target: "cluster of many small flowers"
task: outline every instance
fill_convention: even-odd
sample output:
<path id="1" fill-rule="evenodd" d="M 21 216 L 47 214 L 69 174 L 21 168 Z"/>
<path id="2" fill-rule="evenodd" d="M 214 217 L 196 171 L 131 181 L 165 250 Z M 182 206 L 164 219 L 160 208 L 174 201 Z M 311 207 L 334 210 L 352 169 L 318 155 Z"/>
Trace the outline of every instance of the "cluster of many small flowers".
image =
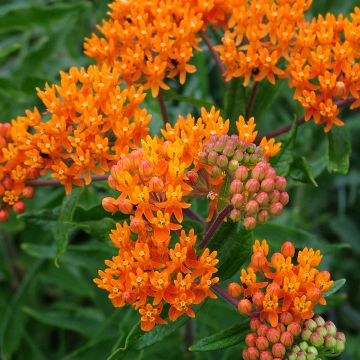
<path id="1" fill-rule="evenodd" d="M 5 145 L 2 150 L 5 164 L 2 168 L 12 179 L 16 175 L 21 182 L 30 178 L 23 173 L 36 169 L 37 175 L 44 175 L 48 172 L 65 186 L 67 192 L 70 192 L 73 184 L 78 185 L 89 184 L 91 180 L 91 174 L 104 174 L 121 154 L 128 153 L 130 149 L 137 147 L 142 139 L 148 134 L 148 124 L 151 118 L 147 111 L 138 107 L 145 97 L 142 88 L 130 87 L 122 91 L 118 85 L 119 76 L 116 70 L 112 70 L 104 65 L 100 68 L 94 65 L 86 69 L 71 68 L 67 73 L 61 72 L 61 85 L 47 85 L 44 91 L 38 90 L 38 94 L 44 105 L 46 110 L 42 115 L 36 107 L 33 111 L 27 110 L 25 116 L 21 116 L 12 121 L 12 125 L 9 131 L 12 141 Z"/>
<path id="2" fill-rule="evenodd" d="M 284 312 L 289 312 L 293 317 L 295 321 L 299 321 L 310 318 L 314 315 L 313 309 L 316 304 L 327 304 L 323 294 L 331 288 L 333 282 L 330 278 L 330 273 L 326 271 L 320 271 L 316 268 L 321 264 L 322 256 L 319 250 L 315 251 L 311 248 L 306 247 L 297 254 L 297 264 L 293 262 L 295 255 L 294 245 L 290 242 L 285 242 L 282 246 L 280 252 L 275 252 L 271 257 L 270 262 L 268 259 L 269 247 L 265 239 L 261 242 L 256 239 L 253 249 L 253 253 L 249 267 L 241 270 L 240 284 L 232 282 L 229 286 L 230 295 L 243 298 L 238 302 L 238 308 L 241 313 L 250 314 L 254 311 L 259 311 L 261 320 L 266 319 L 274 327 L 278 325 L 279 316 Z"/>
<path id="3" fill-rule="evenodd" d="M 145 1 L 141 0 L 115 0 L 110 6 L 110 20 L 104 20 L 102 25 L 98 26 L 101 36 L 94 34 L 85 42 L 85 52 L 88 56 L 96 59 L 99 64 L 105 63 L 118 69 L 122 78 L 129 85 L 136 83 L 142 83 L 146 89 L 151 87 L 153 97 L 157 96 L 160 88 L 165 89 L 169 88 L 164 79 L 178 76 L 181 84 L 185 82 L 186 74 L 195 72 L 197 68 L 189 63 L 193 55 L 193 49 L 200 50 L 199 46 L 200 38 L 196 36 L 210 22 L 216 25 L 224 25 L 226 21 L 226 15 L 230 10 L 226 0 L 214 0 L 210 1 L 194 0 L 174 0 L 170 1 L 162 0 Z"/>
<path id="4" fill-rule="evenodd" d="M 331 356 L 337 356 L 344 351 L 345 345 L 345 337 L 343 333 L 339 332 L 333 322 L 329 321 L 325 321 L 322 317 L 318 315 L 311 319 L 298 322 L 294 320 L 290 312 L 283 312 L 276 327 L 269 326 L 265 321 L 261 321 L 259 317 L 255 316 L 251 318 L 250 323 L 251 332 L 246 336 L 245 341 L 247 348 L 243 350 L 242 355 L 244 360 L 261 360 L 284 359 L 293 360 L 297 359 L 306 360 L 319 360 L 324 357 Z"/>
<path id="5" fill-rule="evenodd" d="M 26 181 L 29 180 L 35 179 L 39 174 L 38 170 L 34 168 L 21 166 L 24 159 L 24 153 L 18 150 L 13 141 L 12 131 L 12 127 L 10 123 L 2 123 L 0 126 L 0 222 L 8 221 L 10 210 L 12 209 L 17 213 L 22 213 L 25 209 L 25 204 L 22 200 L 22 198 L 29 198 L 33 197 L 35 191 L 32 186 L 26 185 Z"/>
<path id="6" fill-rule="evenodd" d="M 288 78 L 290 86 L 296 89 L 294 96 L 305 109 L 305 120 L 314 119 L 315 123 L 325 125 L 324 130 L 329 131 L 333 125 L 343 125 L 342 121 L 338 118 L 339 106 L 342 102 L 349 103 L 353 102 L 352 108 L 360 106 L 359 45 L 360 8 L 356 8 L 349 18 L 345 18 L 342 14 L 337 17 L 331 14 L 324 16 L 320 15 L 310 21 L 305 20 L 304 12 L 312 5 L 312 0 L 288 0 L 276 2 L 272 0 L 231 0 L 233 10 L 229 19 L 228 29 L 225 33 L 221 44 L 217 48 L 226 67 L 225 75 L 228 80 L 234 77 L 244 77 L 244 85 L 247 86 L 252 78 L 256 82 L 267 78 L 273 85 L 277 78 Z"/>

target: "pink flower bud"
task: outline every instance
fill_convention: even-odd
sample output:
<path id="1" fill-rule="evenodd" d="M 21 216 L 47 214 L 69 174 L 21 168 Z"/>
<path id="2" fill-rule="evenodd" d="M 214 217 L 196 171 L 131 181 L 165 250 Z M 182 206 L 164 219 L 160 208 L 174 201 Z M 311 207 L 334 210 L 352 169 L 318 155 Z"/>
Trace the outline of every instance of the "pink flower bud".
<path id="1" fill-rule="evenodd" d="M 296 322 L 291 322 L 287 327 L 287 331 L 288 331 L 293 334 L 293 336 L 297 337 L 298 336 L 301 334 L 301 327 L 300 323 Z"/>
<path id="2" fill-rule="evenodd" d="M 6 190 L 8 190 L 12 189 L 14 181 L 8 177 L 6 177 L 2 180 L 2 184 Z"/>
<path id="3" fill-rule="evenodd" d="M 232 282 L 228 285 L 228 292 L 232 297 L 236 298 L 240 296 L 242 292 L 242 288 L 241 287 L 238 283 Z"/>
<path id="4" fill-rule="evenodd" d="M 127 157 L 123 157 L 125 158 L 120 159 L 117 164 L 112 167 L 111 171 L 115 171 L 114 172 L 123 170 L 125 171 L 129 171 L 129 173 L 132 169 L 132 164 L 129 158 Z"/>
<path id="5" fill-rule="evenodd" d="M 114 198 L 110 197 L 106 197 L 102 199 L 102 205 L 105 210 L 106 211 L 111 213 L 115 213 L 115 212 L 119 211 L 118 207 L 115 203 L 116 200 Z"/>
<path id="6" fill-rule="evenodd" d="M 134 207 L 132 203 L 128 200 L 126 199 L 122 199 L 118 201 L 118 208 L 121 213 L 126 214 L 130 214 L 134 211 Z"/>
<path id="7" fill-rule="evenodd" d="M 266 175 L 266 168 L 267 168 L 266 164 L 262 163 L 258 163 L 254 168 L 251 173 L 251 176 L 252 178 L 260 180 L 260 181 L 264 179 Z"/>
<path id="8" fill-rule="evenodd" d="M 24 202 L 23 201 L 20 201 L 16 202 L 13 206 L 13 210 L 16 212 L 14 213 L 20 214 L 24 212 L 26 207 Z"/>
<path id="9" fill-rule="evenodd" d="M 280 339 L 280 335 L 281 335 L 279 330 L 275 328 L 271 328 L 267 331 L 266 335 L 268 340 L 272 343 L 277 343 Z"/>
<path id="10" fill-rule="evenodd" d="M 281 343 L 275 343 L 272 347 L 272 354 L 276 357 L 282 358 L 285 355 L 286 351 L 285 346 Z"/>
<path id="11" fill-rule="evenodd" d="M 274 168 L 270 167 L 269 167 L 266 172 L 266 178 L 268 178 L 275 179 L 276 177 L 276 172 Z"/>
<path id="12" fill-rule="evenodd" d="M 248 359 L 251 360 L 257 360 L 259 357 L 259 350 L 257 348 L 253 347 L 249 347 L 248 350 L 248 357 L 249 355 Z"/>
<path id="13" fill-rule="evenodd" d="M 218 157 L 218 155 L 216 151 L 212 150 L 208 155 L 208 164 L 211 165 L 215 165 L 217 161 Z"/>
<path id="14" fill-rule="evenodd" d="M 245 188 L 250 194 L 254 194 L 255 193 L 259 190 L 260 186 L 259 181 L 256 179 L 249 179 L 246 183 Z"/>
<path id="15" fill-rule="evenodd" d="M 313 332 L 309 329 L 305 327 L 304 327 L 301 333 L 301 336 L 302 340 L 307 341 L 309 340 L 312 333 Z"/>
<path id="16" fill-rule="evenodd" d="M 238 302 L 238 306 L 237 306 L 240 313 L 244 314 L 248 314 L 251 313 L 252 309 L 252 305 L 250 301 L 247 299 L 243 299 Z"/>
<path id="17" fill-rule="evenodd" d="M 191 185 L 196 185 L 198 182 L 199 178 L 198 174 L 194 171 L 191 170 L 187 172 L 187 174 L 188 180 Z"/>
<path id="18" fill-rule="evenodd" d="M 142 232 L 145 228 L 146 224 L 144 220 L 143 219 L 134 217 L 134 218 L 131 219 L 130 224 L 130 228 L 133 233 L 138 234 Z"/>
<path id="19" fill-rule="evenodd" d="M 317 315 L 313 317 L 313 319 L 319 327 L 320 326 L 324 326 L 325 324 L 325 320 L 319 315 Z"/>
<path id="20" fill-rule="evenodd" d="M 256 345 L 256 341 L 257 337 L 256 334 L 252 333 L 248 334 L 245 338 L 245 343 L 249 346 L 247 347 L 252 347 Z"/>
<path id="21" fill-rule="evenodd" d="M 275 181 L 275 187 L 279 192 L 285 191 L 287 183 L 286 178 L 282 176 L 276 176 Z"/>
<path id="22" fill-rule="evenodd" d="M 264 267 L 267 261 L 266 258 L 262 252 L 257 252 L 253 254 L 251 258 L 251 266 L 255 268 L 256 269 L 260 269 Z"/>
<path id="23" fill-rule="evenodd" d="M 346 340 L 345 334 L 342 332 L 337 332 L 336 335 L 336 340 L 339 340 L 345 342 Z"/>
<path id="24" fill-rule="evenodd" d="M 242 356 L 243 360 L 249 360 L 249 352 L 248 348 L 244 349 L 242 352 Z"/>
<path id="25" fill-rule="evenodd" d="M 272 191 L 274 192 L 269 193 L 269 199 L 271 203 L 274 203 L 279 202 L 280 198 L 280 192 L 277 190 Z"/>
<path id="26" fill-rule="evenodd" d="M 250 200 L 246 205 L 245 209 L 248 216 L 252 216 L 256 214 L 259 210 L 259 206 L 257 202 L 254 200 Z"/>
<path id="27" fill-rule="evenodd" d="M 228 158 L 224 155 L 220 155 L 217 160 L 216 163 L 221 169 L 225 170 L 227 168 L 228 164 Z"/>
<path id="28" fill-rule="evenodd" d="M 261 324 L 261 321 L 256 317 L 252 317 L 250 320 L 250 328 L 255 331 L 257 331 Z"/>
<path id="29" fill-rule="evenodd" d="M 228 143 L 225 147 L 222 153 L 226 156 L 228 157 L 232 157 L 233 156 L 235 151 L 234 148 L 234 144 L 230 143 Z"/>
<path id="30" fill-rule="evenodd" d="M 258 203 L 260 206 L 264 206 L 268 205 L 269 199 L 269 197 L 267 193 L 265 192 L 261 192 L 259 193 L 258 193 L 255 199 Z"/>
<path id="31" fill-rule="evenodd" d="M 336 341 L 335 352 L 338 353 L 342 353 L 345 349 L 345 342 L 341 341 L 342 340 L 338 340 Z"/>
<path id="32" fill-rule="evenodd" d="M 278 323 L 276 327 L 280 332 L 281 333 L 285 332 L 286 330 L 286 328 L 284 324 L 282 323 Z"/>
<path id="33" fill-rule="evenodd" d="M 233 209 L 230 213 L 229 218 L 230 216 L 230 219 L 234 222 L 236 222 L 240 221 L 242 214 L 242 212 L 241 211 L 237 209 Z"/>
<path id="34" fill-rule="evenodd" d="M 290 257 L 292 258 L 295 254 L 295 248 L 293 244 L 289 241 L 287 241 L 283 243 L 281 247 L 281 252 L 284 256 L 285 258 Z"/>
<path id="35" fill-rule="evenodd" d="M 27 178 L 31 180 L 32 179 L 37 179 L 40 175 L 40 170 L 36 168 L 32 168 L 32 167 L 27 170 Z"/>
<path id="36" fill-rule="evenodd" d="M 305 319 L 304 325 L 306 328 L 312 331 L 314 331 L 317 327 L 317 322 L 316 324 L 315 320 L 311 319 L 307 319 L 306 321 Z"/>
<path id="37" fill-rule="evenodd" d="M 151 178 L 149 182 L 149 188 L 150 192 L 162 192 L 164 188 L 164 184 L 162 179 L 159 177 L 155 176 Z M 189 178 L 189 173 L 188 176 Z"/>
<path id="38" fill-rule="evenodd" d="M 272 256 L 271 259 L 271 263 L 273 267 L 276 267 L 276 264 L 280 261 L 285 261 L 285 260 L 284 256 L 280 253 L 279 252 L 275 252 Z"/>
<path id="39" fill-rule="evenodd" d="M 24 188 L 22 193 L 25 199 L 26 198 L 32 198 L 34 195 L 35 191 L 34 187 L 30 186 L 25 186 L 25 188 Z"/>
<path id="40" fill-rule="evenodd" d="M 269 210 L 270 214 L 274 216 L 278 216 L 282 213 L 283 209 L 283 205 L 281 203 L 277 202 L 270 205 Z"/>
<path id="41" fill-rule="evenodd" d="M 293 343 L 294 339 L 293 334 L 287 331 L 285 331 L 285 332 L 281 334 L 280 340 L 282 344 L 283 344 L 287 347 L 290 347 Z"/>
<path id="42" fill-rule="evenodd" d="M 230 185 L 230 193 L 232 194 L 239 193 L 241 192 L 243 188 L 243 184 L 240 180 L 236 179 L 232 181 Z"/>
<path id="43" fill-rule="evenodd" d="M 281 191 L 279 200 L 281 204 L 285 206 L 286 205 L 288 204 L 289 200 L 289 196 L 287 192 L 282 192 Z"/>
<path id="44" fill-rule="evenodd" d="M 263 292 L 259 291 L 258 291 L 252 296 L 252 300 L 255 305 L 260 306 L 261 306 L 264 298 L 264 296 Z"/>
<path id="45" fill-rule="evenodd" d="M 262 351 L 260 354 L 260 360 L 272 360 L 273 358 L 273 357 L 270 351 Z"/>
<path id="46" fill-rule="evenodd" d="M 239 150 L 236 150 L 234 154 L 233 159 L 239 162 L 241 162 L 243 159 L 244 155 L 242 151 L 238 149 Z"/>
<path id="47" fill-rule="evenodd" d="M 309 340 L 311 344 L 315 346 L 315 347 L 319 347 L 323 345 L 324 343 L 324 338 L 320 333 L 316 332 L 312 333 Z"/>
<path id="48" fill-rule="evenodd" d="M 237 193 L 233 195 L 231 199 L 231 203 L 236 209 L 240 209 L 244 204 L 245 199 L 243 195 L 238 193 Z"/>
<path id="49" fill-rule="evenodd" d="M 268 211 L 264 209 L 262 210 L 258 213 L 258 219 L 259 223 L 264 224 L 267 222 L 270 216 Z"/>
<path id="50" fill-rule="evenodd" d="M 335 325 L 332 321 L 326 321 L 325 326 L 326 329 L 328 334 L 335 337 L 337 332 L 337 329 Z"/>
<path id="51" fill-rule="evenodd" d="M 239 167 L 239 162 L 237 160 L 233 159 L 229 162 L 228 166 L 228 170 L 232 173 Z"/>
<path id="52" fill-rule="evenodd" d="M 244 166 L 242 165 L 238 167 L 235 172 L 235 178 L 239 180 L 244 181 L 247 179 L 248 175 L 248 169 Z"/>
<path id="53" fill-rule="evenodd" d="M 256 346 L 259 350 L 263 351 L 261 350 L 266 350 L 268 348 L 269 344 L 269 343 L 266 337 L 264 336 L 259 336 L 256 340 Z"/>
<path id="54" fill-rule="evenodd" d="M 216 178 L 222 174 L 222 169 L 219 167 L 215 165 L 212 167 L 211 176 L 214 178 Z"/>
<path id="55" fill-rule="evenodd" d="M 9 218 L 9 211 L 5 210 L 1 209 L 3 210 L 0 210 L 0 222 L 6 222 Z"/>
<path id="56" fill-rule="evenodd" d="M 275 184 L 273 179 L 269 178 L 265 178 L 261 183 L 261 189 L 266 192 L 272 192 L 274 189 Z"/>
<path id="57" fill-rule="evenodd" d="M 316 332 L 317 332 L 324 337 L 327 335 L 327 331 L 325 327 L 326 326 L 318 326 L 316 330 Z"/>
<path id="58" fill-rule="evenodd" d="M 257 334 L 260 336 L 266 336 L 267 332 L 268 332 L 269 328 L 266 324 L 262 323 L 264 324 L 261 324 L 257 330 Z"/>
<path id="59" fill-rule="evenodd" d="M 266 290 L 267 294 L 274 296 L 278 296 L 277 295 L 280 289 L 280 286 L 276 283 L 274 282 L 268 285 Z"/>
<path id="60" fill-rule="evenodd" d="M 284 325 L 288 325 L 293 321 L 293 317 L 291 313 L 289 312 L 282 312 L 280 316 L 280 322 L 284 324 Z"/>
<path id="61" fill-rule="evenodd" d="M 256 219 L 252 217 L 246 217 L 245 219 L 244 217 L 243 224 L 246 230 L 251 230 L 255 228 L 256 226 Z"/>
<path id="62" fill-rule="evenodd" d="M 203 164 L 207 164 L 208 159 L 208 155 L 207 152 L 203 151 L 200 151 L 198 154 L 200 162 L 201 163 Z"/>
<path id="63" fill-rule="evenodd" d="M 314 303 L 317 303 L 322 296 L 322 294 L 321 290 L 315 287 L 313 287 L 309 289 L 306 294 L 307 299 Z"/>
<path id="64" fill-rule="evenodd" d="M 324 338 L 324 343 L 326 348 L 331 349 L 335 348 L 336 346 L 336 340 L 333 336 L 329 335 L 326 335 Z"/>

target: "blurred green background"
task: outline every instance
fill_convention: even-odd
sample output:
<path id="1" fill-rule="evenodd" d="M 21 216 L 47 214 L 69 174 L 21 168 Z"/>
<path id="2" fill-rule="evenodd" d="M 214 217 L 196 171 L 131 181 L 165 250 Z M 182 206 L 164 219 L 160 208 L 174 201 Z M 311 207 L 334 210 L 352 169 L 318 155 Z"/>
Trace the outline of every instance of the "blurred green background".
<path id="1" fill-rule="evenodd" d="M 75 190 L 71 197 L 80 196 L 72 218 L 65 219 L 72 223 L 70 243 L 66 252 L 60 259 L 59 268 L 54 262 L 56 232 L 62 225 L 61 213 L 68 201 L 62 188 L 38 188 L 37 196 L 29 202 L 27 212 L 0 226 L 0 351 L 3 360 L 83 359 L 90 360 L 106 359 L 113 350 L 121 346 L 138 317 L 132 309 L 113 309 L 104 291 L 98 290 L 92 281 L 98 269 L 103 268 L 103 260 L 115 254 L 107 235 L 117 220 L 101 210 L 101 200 L 109 191 L 104 184 L 95 184 L 83 190 Z M 359 223 L 360 203 L 360 114 L 345 110 L 342 115 L 346 122 L 346 130 L 350 135 L 352 150 L 348 175 L 329 173 L 327 139 L 321 128 L 309 123 L 299 129 L 296 142 L 292 143 L 295 163 L 302 157 L 308 160 L 314 178 L 306 177 L 293 165 L 290 174 L 290 203 L 283 215 L 273 224 L 271 243 L 280 243 L 282 237 L 306 246 L 319 246 L 326 254 L 324 265 L 332 272 L 334 279 L 347 278 L 347 284 L 333 298 L 324 310 L 327 318 L 333 320 L 347 334 L 347 348 L 342 360 L 360 359 L 360 227 Z M 0 122 L 9 121 L 38 103 L 35 88 L 57 80 L 59 70 L 66 70 L 71 66 L 85 66 L 92 62 L 82 54 L 83 38 L 90 35 L 107 11 L 107 1 L 99 0 L 46 1 L 42 0 L 0 0 Z M 122 359 L 137 359 L 143 357 L 150 359 L 241 359 L 241 346 L 210 353 L 189 353 L 186 349 L 193 341 L 212 334 L 236 323 L 239 314 L 225 302 L 210 300 L 198 312 L 197 319 L 185 327 L 177 328 L 165 339 L 140 351 L 135 350 L 124 353 Z M 193 58 L 199 72 L 189 77 L 184 88 L 172 82 L 173 90 L 165 94 L 171 119 L 175 120 L 177 115 L 191 111 L 195 114 L 199 112 L 199 105 L 215 104 L 223 108 L 224 88 L 208 53 L 205 49 Z M 285 84 L 280 84 L 266 102 L 259 102 L 254 108 L 260 134 L 293 121 L 294 115 L 301 115 L 301 109 L 293 100 Z M 314 14 L 328 11 L 348 13 L 358 1 L 334 1 L 316 0 L 312 10 Z M 149 97 L 146 103 L 153 115 L 152 132 L 157 132 L 161 124 L 158 103 Z M 258 236 L 265 236 L 267 227 L 258 229 Z M 160 331 L 157 335 L 160 340 L 163 336 Z M 211 33 L 213 39 L 219 34 Z"/>

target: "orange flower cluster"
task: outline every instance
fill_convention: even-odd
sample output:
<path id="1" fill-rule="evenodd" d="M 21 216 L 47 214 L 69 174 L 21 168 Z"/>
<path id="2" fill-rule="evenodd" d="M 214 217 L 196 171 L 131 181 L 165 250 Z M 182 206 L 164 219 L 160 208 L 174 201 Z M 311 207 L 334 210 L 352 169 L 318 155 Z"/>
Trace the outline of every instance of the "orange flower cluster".
<path id="1" fill-rule="evenodd" d="M 261 242 L 256 239 L 253 249 L 253 253 L 249 267 L 241 270 L 240 285 L 236 283 L 230 283 L 228 290 L 233 297 L 242 297 L 238 304 L 238 308 L 241 313 L 250 314 L 255 310 L 260 313 L 260 320 L 266 319 L 273 327 L 277 326 L 281 314 L 288 311 L 297 322 L 314 316 L 313 309 L 317 303 L 326 304 L 323 294 L 331 288 L 333 282 L 330 278 L 330 273 L 326 271 L 320 271 L 316 268 L 321 264 L 322 256 L 319 250 L 315 251 L 311 248 L 306 247 L 297 254 L 297 264 L 292 261 L 295 256 L 295 248 L 291 242 L 286 242 L 281 246 L 281 251 L 273 254 L 270 261 L 268 259 L 269 247 L 265 239 Z"/>
<path id="2" fill-rule="evenodd" d="M 350 96 L 356 99 L 351 108 L 360 107 L 359 44 L 360 9 L 356 8 L 348 19 L 340 15 L 336 17 L 330 13 L 324 17 L 320 15 L 310 21 L 305 20 L 304 13 L 312 4 L 312 0 L 286 0 L 282 1 L 264 0 L 230 0 L 233 9 L 228 23 L 229 29 L 225 32 L 221 45 L 217 46 L 222 60 L 226 66 L 226 78 L 243 77 L 245 87 L 249 84 L 251 78 L 256 82 L 267 78 L 271 83 L 275 83 L 276 77 L 289 79 L 290 86 L 296 89 L 294 96 L 305 109 L 305 120 L 314 119 L 315 123 L 325 125 L 324 130 L 329 131 L 333 125 L 344 125 L 338 117 L 340 102 Z"/>
<path id="3" fill-rule="evenodd" d="M 209 288 L 219 280 L 212 275 L 217 271 L 216 251 L 211 253 L 207 248 L 199 257 L 195 250 L 196 236 L 192 228 L 187 234 L 182 228 L 183 211 L 191 206 L 186 198 L 201 197 L 210 199 L 210 210 L 209 221 L 217 208 L 219 194 L 226 172 L 213 176 L 210 166 L 201 162 L 202 150 L 216 138 L 228 138 L 229 120 L 225 121 L 213 107 L 209 112 L 202 108 L 200 118 L 196 120 L 189 114 L 186 118 L 180 117 L 173 128 L 169 123 L 162 132 L 163 138 L 146 136 L 141 142 L 141 147 L 124 156 L 113 166 L 108 180 L 110 187 L 119 192 L 118 198 L 109 197 L 103 198 L 103 207 L 111 213 L 120 212 L 130 215 L 130 223 L 118 224 L 116 230 L 113 230 L 110 237 L 119 251 L 112 261 L 106 261 L 108 268 L 104 271 L 99 271 L 99 279 L 94 279 L 98 286 L 107 290 L 114 306 L 133 305 L 140 312 L 142 329 L 148 331 L 156 324 L 165 323 L 161 317 L 163 300 L 171 305 L 168 314 L 170 320 L 175 320 L 184 313 L 194 316 L 191 304 L 197 304 L 203 301 L 206 296 L 215 297 Z M 240 135 L 233 135 L 236 139 L 248 137 L 252 140 L 255 126 L 252 121 L 249 128 L 244 120 Z M 254 144 L 245 146 L 253 148 Z"/>
<path id="4" fill-rule="evenodd" d="M 101 36 L 94 34 L 85 42 L 85 54 L 96 59 L 99 64 L 105 63 L 116 68 L 128 85 L 139 83 L 144 84 L 145 89 L 151 88 L 153 97 L 157 96 L 160 88 L 165 89 L 169 88 L 164 79 L 178 76 L 181 84 L 185 82 L 186 74 L 195 72 L 197 68 L 189 63 L 193 55 L 193 49 L 200 50 L 199 46 L 200 38 L 196 36 L 210 22 L 216 25 L 223 25 L 226 21 L 226 14 L 230 11 L 227 0 L 214 0 L 210 1 L 196 0 L 146 0 L 115 0 L 110 6 L 110 20 L 104 20 L 102 25 L 98 26 Z"/>

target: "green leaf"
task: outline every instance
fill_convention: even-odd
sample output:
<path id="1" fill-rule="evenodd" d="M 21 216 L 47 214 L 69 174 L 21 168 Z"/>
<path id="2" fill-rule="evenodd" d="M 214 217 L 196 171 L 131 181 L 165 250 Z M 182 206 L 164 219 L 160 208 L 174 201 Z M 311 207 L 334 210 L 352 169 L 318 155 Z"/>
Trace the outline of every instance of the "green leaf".
<path id="1" fill-rule="evenodd" d="M 244 342 L 244 340 L 249 331 L 248 321 L 245 321 L 239 324 L 223 330 L 213 335 L 200 339 L 189 348 L 190 351 L 195 352 L 213 351 L 227 348 L 238 344 Z"/>
<path id="2" fill-rule="evenodd" d="M 347 174 L 349 167 L 349 160 L 351 152 L 351 144 L 348 130 L 344 127 L 333 127 L 331 131 L 327 135 L 328 142 L 327 153 L 327 163 L 328 169 L 330 173 L 337 173 Z"/>
<path id="3" fill-rule="evenodd" d="M 219 261 L 217 276 L 219 276 L 222 281 L 228 279 L 238 271 L 251 254 L 251 250 L 253 242 L 253 235 L 252 231 L 245 230 L 241 223 L 234 224 L 230 219 L 228 222 L 224 222 L 216 232 L 208 245 L 209 250 L 216 250 L 218 253 L 217 257 Z"/>
<path id="4" fill-rule="evenodd" d="M 294 161 L 294 156 L 297 132 L 297 125 L 295 120 L 290 131 L 285 140 L 282 140 L 282 144 L 281 149 L 279 153 L 276 157 L 272 158 L 271 161 L 272 166 L 274 166 L 276 170 L 278 175 L 287 176 Z"/>
<path id="5" fill-rule="evenodd" d="M 233 78 L 228 85 L 227 90 L 225 96 L 225 112 L 224 116 L 226 119 L 230 119 L 230 123 L 229 134 L 233 134 L 236 133 L 236 121 L 240 115 L 245 115 L 247 102 L 246 89 L 243 85 L 242 79 L 238 78 Z"/>
<path id="6" fill-rule="evenodd" d="M 73 224 L 71 224 L 77 203 L 80 197 L 82 190 L 81 188 L 74 188 L 69 196 L 65 197 L 62 204 L 59 217 L 57 221 L 53 226 L 52 231 L 57 247 L 55 259 L 55 264 L 58 266 L 59 257 L 64 254 L 68 245 L 69 239 L 69 231 L 73 228 Z"/>
<path id="7" fill-rule="evenodd" d="M 329 296 L 334 294 L 339 291 L 339 289 L 343 287 L 345 285 L 346 281 L 346 279 L 342 278 L 343 279 L 336 280 L 333 284 L 331 288 L 326 292 L 322 295 L 325 297 L 329 297 Z"/>
<path id="8" fill-rule="evenodd" d="M 0 14 L 0 33 L 8 32 L 10 31 L 26 29 L 33 26 L 48 26 L 55 21 L 61 21 L 66 16 L 67 16 L 73 12 L 82 12 L 90 8 L 89 2 L 75 2 L 70 4 L 56 4 L 49 6 L 40 6 L 24 7 L 12 10 Z"/>
<path id="9" fill-rule="evenodd" d="M 312 168 L 308 161 L 307 161 L 305 157 L 301 156 L 295 155 L 294 160 L 291 167 L 289 176 L 293 179 L 301 182 L 308 183 L 309 183 L 317 187 L 318 185 L 314 177 Z"/>
<path id="10" fill-rule="evenodd" d="M 107 217 L 97 220 L 79 222 L 75 222 L 74 221 L 73 226 L 84 231 L 92 236 L 97 239 L 102 241 L 106 241 L 109 240 L 109 234 L 112 229 L 115 229 L 116 225 L 116 221 L 111 218 Z"/>
<path id="11" fill-rule="evenodd" d="M 165 100 L 174 100 L 188 104 L 198 107 L 204 107 L 208 110 L 214 105 L 204 100 L 180 94 L 178 94 L 175 90 L 171 89 L 172 90 L 165 91 L 163 92 L 163 96 Z"/>
<path id="12" fill-rule="evenodd" d="M 15 52 L 21 48 L 21 44 L 16 43 L 6 48 L 0 49 L 0 59 L 4 58 L 13 53 L 14 52 Z"/>

